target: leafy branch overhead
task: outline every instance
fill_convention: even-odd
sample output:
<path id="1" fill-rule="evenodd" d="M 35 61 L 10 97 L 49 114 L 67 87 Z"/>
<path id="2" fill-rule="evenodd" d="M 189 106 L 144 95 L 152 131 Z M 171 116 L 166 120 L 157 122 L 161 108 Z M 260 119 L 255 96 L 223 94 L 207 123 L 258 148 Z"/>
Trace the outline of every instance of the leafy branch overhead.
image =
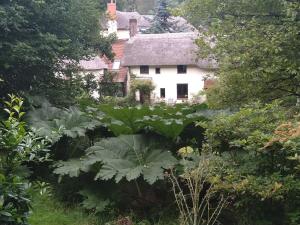
<path id="1" fill-rule="evenodd" d="M 128 181 L 135 180 L 141 176 L 150 184 L 152 184 L 159 180 L 164 178 L 164 170 L 172 168 L 177 162 L 170 152 L 165 149 L 160 149 L 155 146 L 153 140 L 141 135 L 125 135 L 118 137 L 105 139 L 97 143 L 86 151 L 86 155 L 80 159 L 66 162 L 59 162 L 54 172 L 59 175 L 78 176 L 80 171 L 84 171 L 88 167 L 90 167 L 90 172 L 96 171 L 95 180 L 109 180 L 114 178 L 117 183 L 125 178 Z"/>

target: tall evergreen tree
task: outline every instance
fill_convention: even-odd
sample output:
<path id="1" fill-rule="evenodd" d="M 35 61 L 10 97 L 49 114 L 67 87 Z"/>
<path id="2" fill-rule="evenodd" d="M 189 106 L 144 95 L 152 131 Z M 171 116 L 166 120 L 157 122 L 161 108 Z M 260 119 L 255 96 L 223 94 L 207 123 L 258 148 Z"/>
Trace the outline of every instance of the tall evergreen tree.
<path id="1" fill-rule="evenodd" d="M 170 17 L 171 15 L 169 11 L 168 10 L 168 4 L 167 0 L 159 0 L 157 5 L 156 12 L 152 25 L 148 31 L 146 32 L 149 33 L 167 33 L 172 31 L 172 24 L 170 21 Z"/>

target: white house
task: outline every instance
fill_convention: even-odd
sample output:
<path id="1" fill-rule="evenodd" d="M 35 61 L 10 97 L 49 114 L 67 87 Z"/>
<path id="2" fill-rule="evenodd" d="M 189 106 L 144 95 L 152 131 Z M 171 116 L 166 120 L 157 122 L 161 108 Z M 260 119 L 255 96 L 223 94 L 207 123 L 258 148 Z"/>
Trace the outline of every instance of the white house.
<path id="1" fill-rule="evenodd" d="M 150 79 L 156 87 L 152 94 L 153 101 L 158 102 L 164 101 L 168 103 L 176 103 L 194 100 L 194 96 L 198 95 L 200 91 L 204 90 L 208 85 L 207 78 L 212 77 L 216 65 L 214 61 L 204 60 L 199 60 L 196 52 L 199 48 L 194 44 L 198 34 L 192 32 L 157 34 L 141 34 L 150 27 L 153 20 L 153 16 L 147 15 L 141 15 L 137 12 L 123 12 L 117 11 L 116 0 L 111 0 L 107 5 L 107 13 L 105 23 L 101 25 L 107 34 L 116 33 L 118 39 L 112 46 L 115 57 L 113 61 L 108 60 L 104 57 L 98 57 L 94 58 L 89 61 L 81 61 L 80 65 L 83 74 L 91 73 L 99 77 L 103 75 L 105 70 L 117 73 L 117 75 L 114 81 L 121 84 L 124 96 L 130 89 L 130 81 L 131 75 L 135 75 L 136 79 Z M 170 17 L 171 22 L 176 24 L 183 28 L 183 31 L 193 31 L 194 27 L 181 17 Z M 203 101 L 205 96 L 200 96 L 197 101 Z"/>
<path id="2" fill-rule="evenodd" d="M 198 49 L 194 42 L 196 37 L 197 37 L 195 33 L 169 33 L 165 34 L 139 34 L 131 38 L 125 45 L 124 56 L 121 65 L 129 67 L 128 80 L 133 74 L 136 79 L 147 79 L 151 80 L 155 86 L 152 97 L 155 102 L 164 101 L 168 103 L 178 103 L 193 100 L 194 96 L 204 89 L 206 79 L 213 76 L 214 70 L 216 67 L 216 62 L 209 60 L 202 60 L 198 59 L 196 51 Z"/>

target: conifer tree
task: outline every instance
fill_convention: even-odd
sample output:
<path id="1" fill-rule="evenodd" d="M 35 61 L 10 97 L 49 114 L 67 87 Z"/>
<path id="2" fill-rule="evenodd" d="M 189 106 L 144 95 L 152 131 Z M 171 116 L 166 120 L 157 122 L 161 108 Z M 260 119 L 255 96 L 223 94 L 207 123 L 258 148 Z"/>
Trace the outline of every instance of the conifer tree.
<path id="1" fill-rule="evenodd" d="M 169 19 L 171 15 L 169 11 L 168 10 L 168 4 L 167 0 L 159 0 L 157 5 L 156 12 L 152 25 L 148 31 L 146 32 L 149 33 L 167 33 L 172 31 L 171 26 L 172 28 L 172 24 Z"/>

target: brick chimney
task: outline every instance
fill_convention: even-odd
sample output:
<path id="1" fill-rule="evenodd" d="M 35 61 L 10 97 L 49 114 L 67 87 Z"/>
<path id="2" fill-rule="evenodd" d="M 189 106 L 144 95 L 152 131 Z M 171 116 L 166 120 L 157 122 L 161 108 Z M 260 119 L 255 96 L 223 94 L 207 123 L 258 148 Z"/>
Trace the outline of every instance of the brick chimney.
<path id="1" fill-rule="evenodd" d="M 135 18 L 129 20 L 130 38 L 131 37 L 133 37 L 137 34 L 138 30 L 137 19 L 133 19 Z"/>
<path id="2" fill-rule="evenodd" d="M 116 10 L 117 12 L 116 0 L 110 0 L 109 4 L 108 2 L 107 5 L 107 12 L 109 16 L 109 17 L 111 20 L 115 20 L 116 18 Z"/>

